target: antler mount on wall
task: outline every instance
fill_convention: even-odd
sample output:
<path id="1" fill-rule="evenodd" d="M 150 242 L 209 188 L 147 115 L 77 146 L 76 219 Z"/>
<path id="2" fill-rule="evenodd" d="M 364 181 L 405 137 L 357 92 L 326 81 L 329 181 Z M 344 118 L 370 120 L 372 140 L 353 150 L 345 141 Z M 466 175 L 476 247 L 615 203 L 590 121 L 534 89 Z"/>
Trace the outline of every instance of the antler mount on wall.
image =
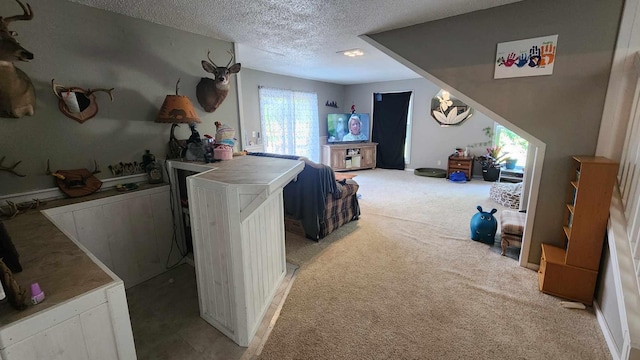
<path id="1" fill-rule="evenodd" d="M 85 89 L 78 87 L 65 87 L 54 83 L 56 79 L 52 79 L 52 90 L 59 100 L 59 109 L 64 115 L 81 123 L 82 123 L 94 117 L 98 111 L 98 106 L 94 92 L 107 92 L 112 102 L 113 100 L 112 92 L 115 88 L 105 89 L 107 88 L 93 89 Z"/>

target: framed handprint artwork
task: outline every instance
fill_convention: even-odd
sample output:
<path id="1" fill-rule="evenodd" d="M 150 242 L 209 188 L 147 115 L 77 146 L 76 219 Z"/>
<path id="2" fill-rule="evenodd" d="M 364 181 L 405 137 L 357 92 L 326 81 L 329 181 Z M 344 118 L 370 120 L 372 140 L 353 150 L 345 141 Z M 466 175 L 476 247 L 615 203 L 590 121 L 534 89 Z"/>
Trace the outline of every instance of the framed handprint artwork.
<path id="1" fill-rule="evenodd" d="M 558 34 L 536 38 L 499 43 L 497 45 L 494 79 L 534 76 L 549 75 L 553 74 L 553 68 L 555 61 Z"/>

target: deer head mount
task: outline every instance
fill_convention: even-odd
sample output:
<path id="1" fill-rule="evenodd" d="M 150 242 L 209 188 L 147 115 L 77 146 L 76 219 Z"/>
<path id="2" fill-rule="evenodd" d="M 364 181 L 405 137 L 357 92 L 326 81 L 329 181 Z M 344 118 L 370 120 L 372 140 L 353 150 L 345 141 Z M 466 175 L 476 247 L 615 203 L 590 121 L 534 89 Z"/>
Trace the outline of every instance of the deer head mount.
<path id="1" fill-rule="evenodd" d="M 33 84 L 27 75 L 21 70 L 14 66 L 13 62 L 18 61 L 27 61 L 34 58 L 33 54 L 27 50 L 23 48 L 15 38 L 17 33 L 8 29 L 9 24 L 13 21 L 20 20 L 31 20 L 33 17 L 33 13 L 29 4 L 25 5 L 18 0 L 15 0 L 23 10 L 23 14 L 6 17 L 0 17 L 0 117 L 20 118 L 26 115 L 30 116 L 34 114 L 35 102 L 35 92 Z"/>
<path id="2" fill-rule="evenodd" d="M 235 63 L 231 65 L 234 59 L 233 53 L 229 52 L 231 58 L 229 62 L 226 66 L 222 67 L 217 66 L 210 58 L 210 51 L 207 51 L 207 57 L 209 61 L 203 60 L 201 62 L 203 69 L 207 72 L 214 74 L 214 79 L 208 78 L 202 78 L 197 85 L 196 92 L 197 100 L 206 112 L 213 112 L 217 109 L 227 96 L 230 87 L 229 83 L 231 75 L 240 71 L 241 67 L 241 63 Z"/>
<path id="3" fill-rule="evenodd" d="M 115 88 L 107 89 L 87 89 L 87 90 L 77 87 L 65 87 L 54 83 L 55 79 L 52 79 L 52 89 L 54 93 L 59 99 L 59 109 L 64 115 L 77 121 L 82 123 L 94 117 L 98 111 L 98 107 L 94 93 L 100 91 L 108 93 L 112 102 L 113 100 L 112 92 Z"/>

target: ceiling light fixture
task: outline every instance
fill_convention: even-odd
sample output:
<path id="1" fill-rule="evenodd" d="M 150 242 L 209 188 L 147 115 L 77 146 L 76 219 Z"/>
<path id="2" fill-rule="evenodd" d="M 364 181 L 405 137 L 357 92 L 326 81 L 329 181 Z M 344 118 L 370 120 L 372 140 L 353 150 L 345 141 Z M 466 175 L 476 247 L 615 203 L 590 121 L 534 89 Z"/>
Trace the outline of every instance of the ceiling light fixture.
<path id="1" fill-rule="evenodd" d="M 341 53 L 346 56 L 350 57 L 363 56 L 364 54 L 364 52 L 360 49 L 353 49 L 349 50 L 340 51 L 337 53 Z"/>

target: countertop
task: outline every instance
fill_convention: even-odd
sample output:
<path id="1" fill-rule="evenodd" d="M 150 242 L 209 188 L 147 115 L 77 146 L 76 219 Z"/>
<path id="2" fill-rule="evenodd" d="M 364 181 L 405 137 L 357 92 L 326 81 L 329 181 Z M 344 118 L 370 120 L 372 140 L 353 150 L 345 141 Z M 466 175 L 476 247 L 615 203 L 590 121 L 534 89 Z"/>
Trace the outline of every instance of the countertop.
<path id="1" fill-rule="evenodd" d="M 208 164 L 204 163 L 170 160 L 171 167 L 181 169 L 196 171 L 203 171 L 197 177 L 203 179 L 229 185 L 253 185 L 264 186 L 268 188 L 272 191 L 285 185 L 295 177 L 304 167 L 304 161 L 279 158 L 246 155 L 248 156 L 237 156 L 230 160 L 220 161 Z"/>
<path id="2" fill-rule="evenodd" d="M 21 286 L 27 290 L 27 298 L 31 297 L 30 284 L 38 282 L 46 297 L 42 303 L 35 305 L 30 303 L 27 309 L 20 311 L 16 310 L 5 300 L 0 303 L 0 328 L 38 312 L 62 303 L 82 294 L 118 280 L 113 278 L 98 265 L 81 249 L 42 214 L 40 210 L 123 194 L 113 189 L 97 192 L 83 197 L 51 200 L 37 209 L 24 211 L 11 219 L 3 219 L 6 229 L 20 256 L 20 262 L 23 268 L 22 272 L 14 274 L 14 277 Z M 159 186 L 167 186 L 167 184 L 140 184 L 140 189 L 126 192 L 133 192 Z"/>

